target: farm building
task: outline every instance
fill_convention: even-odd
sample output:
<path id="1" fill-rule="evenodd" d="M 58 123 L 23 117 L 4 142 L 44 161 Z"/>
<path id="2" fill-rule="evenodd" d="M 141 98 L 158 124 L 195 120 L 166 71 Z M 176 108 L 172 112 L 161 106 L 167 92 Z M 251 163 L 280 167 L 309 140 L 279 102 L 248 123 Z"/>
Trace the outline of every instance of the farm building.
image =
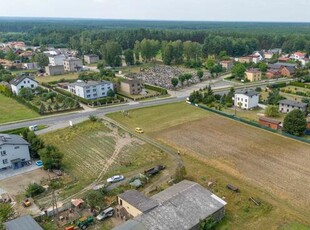
<path id="1" fill-rule="evenodd" d="M 288 113 L 295 109 L 298 109 L 304 112 L 308 111 L 307 110 L 308 105 L 306 103 L 290 100 L 285 100 L 287 99 L 279 101 L 279 112 L 286 113 Z"/>
<path id="2" fill-rule="evenodd" d="M 137 206 L 145 207 L 146 210 L 132 219 L 117 227 L 113 230 L 127 230 L 131 229 L 150 230 L 157 230 L 176 229 L 181 230 L 198 229 L 200 221 L 212 217 L 217 221 L 219 221 L 225 216 L 225 207 L 227 203 L 197 183 L 185 180 L 149 198 L 145 198 L 145 196 L 141 194 L 136 197 L 129 196 L 131 197 L 129 199 L 135 200 Z M 128 200 L 128 202 L 134 203 L 132 202 Z"/>
<path id="3" fill-rule="evenodd" d="M 280 129 L 281 125 L 281 122 L 279 121 L 264 117 L 260 117 L 259 120 L 259 124 L 270 128 L 276 130 Z"/>
<path id="4" fill-rule="evenodd" d="M 250 109 L 254 108 L 258 106 L 259 98 L 259 93 L 258 93 L 254 91 L 247 91 L 243 93 L 235 93 L 235 95 L 233 99 L 234 101 L 234 105 L 239 107 L 243 109 Z"/>
<path id="5" fill-rule="evenodd" d="M 5 223 L 4 224 L 7 230 L 43 230 L 43 228 L 29 215 L 25 216 L 23 216 L 13 220 L 9 221 Z"/>

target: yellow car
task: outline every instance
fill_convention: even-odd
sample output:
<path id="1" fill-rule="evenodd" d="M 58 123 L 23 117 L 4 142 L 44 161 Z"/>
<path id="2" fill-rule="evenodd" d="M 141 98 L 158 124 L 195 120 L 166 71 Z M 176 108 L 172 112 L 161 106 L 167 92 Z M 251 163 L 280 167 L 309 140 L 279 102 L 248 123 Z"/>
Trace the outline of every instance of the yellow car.
<path id="1" fill-rule="evenodd" d="M 140 128 L 135 128 L 135 131 L 138 133 L 143 133 L 144 131 Z"/>

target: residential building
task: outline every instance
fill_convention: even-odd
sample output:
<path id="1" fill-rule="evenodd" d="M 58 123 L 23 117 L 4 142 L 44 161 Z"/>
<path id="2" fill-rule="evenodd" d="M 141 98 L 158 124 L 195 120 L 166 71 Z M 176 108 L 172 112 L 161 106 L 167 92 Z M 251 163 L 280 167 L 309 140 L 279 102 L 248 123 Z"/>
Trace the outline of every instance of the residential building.
<path id="1" fill-rule="evenodd" d="M 129 78 L 121 82 L 120 85 L 120 91 L 124 92 L 131 95 L 137 95 L 141 93 L 142 92 L 143 84 L 141 79 L 135 78 Z"/>
<path id="2" fill-rule="evenodd" d="M 88 81 L 84 82 L 84 81 L 79 80 L 75 83 L 69 84 L 68 86 L 68 90 L 72 93 L 80 97 L 87 99 L 95 99 L 99 98 L 106 97 L 109 90 L 113 90 L 114 92 L 114 86 L 112 82 L 106 81 Z"/>
<path id="3" fill-rule="evenodd" d="M 260 59 L 260 55 L 249 55 L 251 56 L 248 56 L 252 58 L 252 62 L 256 64 L 260 62 L 261 60 Z"/>
<path id="4" fill-rule="evenodd" d="M 280 68 L 280 72 L 282 76 L 290 77 L 294 75 L 295 71 L 295 68 L 291 66 L 283 66 Z"/>
<path id="5" fill-rule="evenodd" d="M 224 60 L 220 62 L 220 65 L 228 71 L 230 71 L 232 68 L 234 63 L 233 60 Z"/>
<path id="6" fill-rule="evenodd" d="M 309 62 L 309 58 L 303 58 L 298 61 L 300 61 L 302 66 L 306 66 Z"/>
<path id="7" fill-rule="evenodd" d="M 272 129 L 277 130 L 281 128 L 281 122 L 276 120 L 271 119 L 266 117 L 260 117 L 259 119 L 259 123 L 260 125 L 268 127 Z"/>
<path id="8" fill-rule="evenodd" d="M 287 62 L 291 59 L 288 57 L 281 57 L 277 59 L 279 60 L 277 61 L 282 62 Z"/>
<path id="9" fill-rule="evenodd" d="M 1 134 L 0 132 L 0 169 L 12 168 L 16 169 L 25 166 L 26 164 L 30 159 L 29 147 L 29 143 L 23 139 L 23 138 L 18 135 Z"/>
<path id="10" fill-rule="evenodd" d="M 63 65 L 59 65 L 51 66 L 53 65 L 49 65 L 45 67 L 45 70 L 46 74 L 51 76 L 56 75 L 60 75 L 65 73 L 64 68 L 64 66 Z"/>
<path id="11" fill-rule="evenodd" d="M 245 92 L 235 93 L 235 95 L 233 99 L 234 101 L 234 105 L 243 109 L 250 109 L 254 108 L 258 106 L 259 98 L 259 93 L 258 93 L 254 91 L 247 91 Z"/>
<path id="12" fill-rule="evenodd" d="M 277 69 L 271 69 L 267 70 L 267 71 L 265 75 L 268 79 L 276 78 L 281 77 L 281 72 Z"/>
<path id="13" fill-rule="evenodd" d="M 31 70 L 38 69 L 39 67 L 38 63 L 23 63 L 23 65 L 24 69 Z"/>
<path id="14" fill-rule="evenodd" d="M 253 58 L 250 56 L 245 56 L 247 57 L 242 57 L 238 58 L 238 61 L 241 63 L 249 63 L 253 62 Z"/>
<path id="15" fill-rule="evenodd" d="M 288 113 L 295 109 L 298 109 L 302 111 L 302 112 L 306 112 L 307 110 L 308 104 L 306 103 L 296 101 L 292 100 L 288 100 L 287 99 L 279 101 L 279 111 L 283 113 Z"/>
<path id="16" fill-rule="evenodd" d="M 264 52 L 264 55 L 265 59 L 272 59 L 274 54 L 274 53 L 267 51 L 268 52 Z"/>
<path id="17" fill-rule="evenodd" d="M 90 64 L 97 63 L 99 60 L 99 56 L 94 54 L 87 54 L 89 55 L 84 55 L 84 59 L 85 63 Z"/>
<path id="18" fill-rule="evenodd" d="M 300 61 L 298 60 L 302 59 L 306 57 L 306 53 L 298 52 L 296 52 L 290 56 L 290 58 L 296 61 Z"/>
<path id="19" fill-rule="evenodd" d="M 260 81 L 262 77 L 262 72 L 257 69 L 250 69 L 245 72 L 246 76 L 246 80 L 247 79 L 252 82 L 256 81 Z"/>
<path id="20" fill-rule="evenodd" d="M 127 230 L 131 229 L 140 230 L 145 230 L 154 229 L 159 230 L 176 229 L 180 230 L 199 229 L 200 221 L 212 217 L 215 221 L 219 221 L 224 217 L 226 202 L 197 183 L 186 180 L 184 180 L 149 198 L 142 194 L 138 195 L 137 192 L 130 192 L 129 195 L 125 195 L 126 203 L 122 198 L 118 198 L 118 205 L 116 213 L 117 217 L 124 219 L 123 216 L 117 216 L 122 213 L 119 210 L 126 212 L 132 208 L 136 208 L 140 210 L 140 213 L 130 220 L 119 226 L 114 228 L 114 230 Z M 119 195 L 124 198 L 123 194 Z"/>
<path id="21" fill-rule="evenodd" d="M 81 60 L 77 58 L 70 57 L 70 58 L 65 59 L 63 63 L 64 67 L 64 70 L 67 72 L 74 72 L 78 71 L 82 69 L 83 65 Z"/>
<path id="22" fill-rule="evenodd" d="M 265 59 L 264 52 L 262 51 L 256 51 L 251 55 L 254 56 L 258 57 L 258 61 L 263 61 Z"/>
<path id="23" fill-rule="evenodd" d="M 43 230 L 43 229 L 30 215 L 26 215 L 4 223 L 6 230 Z"/>
<path id="24" fill-rule="evenodd" d="M 38 82 L 36 81 L 30 77 L 26 75 L 21 75 L 16 77 L 10 81 L 12 92 L 17 95 L 19 94 L 19 90 L 23 88 L 29 88 L 34 89 L 38 87 Z"/>
<path id="25" fill-rule="evenodd" d="M 49 56 L 49 65 L 56 66 L 64 65 L 64 60 L 66 59 L 65 55 L 52 55 L 54 56 Z"/>

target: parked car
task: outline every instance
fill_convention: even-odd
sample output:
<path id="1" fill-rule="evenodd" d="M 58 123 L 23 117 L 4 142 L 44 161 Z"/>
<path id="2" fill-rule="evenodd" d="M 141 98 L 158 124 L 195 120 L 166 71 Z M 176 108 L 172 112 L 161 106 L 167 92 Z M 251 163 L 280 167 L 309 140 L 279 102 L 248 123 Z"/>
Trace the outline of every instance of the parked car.
<path id="1" fill-rule="evenodd" d="M 43 162 L 40 160 L 39 160 L 35 162 L 36 165 L 40 167 L 43 166 Z"/>
<path id="2" fill-rule="evenodd" d="M 138 133 L 143 133 L 144 132 L 143 129 L 142 129 L 138 127 L 134 129 L 136 130 L 135 131 Z"/>
<path id="3" fill-rule="evenodd" d="M 116 175 L 107 179 L 107 182 L 110 183 L 118 182 L 124 180 L 124 176 L 122 175 Z"/>
<path id="4" fill-rule="evenodd" d="M 103 220 L 108 217 L 112 217 L 114 214 L 114 209 L 111 207 L 110 207 L 106 209 L 101 212 L 96 218 L 96 219 L 100 221 Z"/>

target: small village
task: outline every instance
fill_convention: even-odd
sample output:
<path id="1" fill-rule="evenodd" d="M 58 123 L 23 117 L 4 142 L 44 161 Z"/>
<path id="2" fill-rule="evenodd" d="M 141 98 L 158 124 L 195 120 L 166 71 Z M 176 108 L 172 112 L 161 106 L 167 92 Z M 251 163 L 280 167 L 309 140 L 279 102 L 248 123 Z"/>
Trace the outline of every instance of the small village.
<path id="1" fill-rule="evenodd" d="M 0 39 L 0 198 L 1 228 L 11 230 L 74 230 L 79 229 L 106 230 L 229 229 L 247 229 L 256 223 L 260 223 L 254 229 L 268 228 L 268 224 L 272 222 L 271 229 L 298 229 L 309 224 L 307 208 L 309 204 L 308 189 L 310 127 L 310 62 L 308 49 L 289 50 L 276 45 L 257 50 L 245 42 L 238 52 L 219 48 L 220 52 L 211 52 L 213 45 L 207 46 L 210 39 L 207 34 L 204 43 L 186 40 L 160 40 L 146 38 L 126 42 L 93 40 L 89 41 L 84 37 L 70 37 L 69 45 L 38 45 L 33 41 Z M 298 149 L 298 157 L 292 153 Z M 302 207 L 299 211 L 291 207 Z M 231 43 L 236 47 L 239 41 Z M 291 228 L 295 224 L 299 227 Z"/>

